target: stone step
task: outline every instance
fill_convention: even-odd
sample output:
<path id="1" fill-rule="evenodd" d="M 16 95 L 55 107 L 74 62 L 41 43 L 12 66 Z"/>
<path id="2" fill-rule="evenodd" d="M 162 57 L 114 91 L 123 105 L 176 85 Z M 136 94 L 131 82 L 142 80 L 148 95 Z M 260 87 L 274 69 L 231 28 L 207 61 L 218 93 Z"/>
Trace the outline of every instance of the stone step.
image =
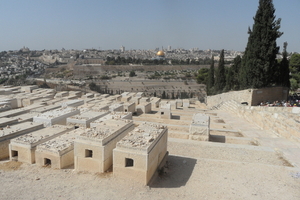
<path id="1" fill-rule="evenodd" d="M 179 155 L 187 157 L 203 158 L 221 160 L 243 162 L 257 163 L 264 164 L 282 166 L 292 166 L 289 162 L 282 157 L 277 151 L 269 147 L 256 146 L 248 145 L 235 144 L 221 143 L 207 142 L 170 138 L 168 140 L 168 150 L 170 153 L 175 152 Z"/>

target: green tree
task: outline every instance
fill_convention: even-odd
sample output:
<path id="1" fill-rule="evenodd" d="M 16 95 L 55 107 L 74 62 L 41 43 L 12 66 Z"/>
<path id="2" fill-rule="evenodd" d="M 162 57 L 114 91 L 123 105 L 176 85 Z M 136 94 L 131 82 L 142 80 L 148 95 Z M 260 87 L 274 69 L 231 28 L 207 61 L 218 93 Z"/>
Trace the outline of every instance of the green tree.
<path id="1" fill-rule="evenodd" d="M 292 78 L 290 80 L 291 85 L 290 89 L 292 90 L 290 91 L 296 91 L 299 87 L 299 85 L 296 79 Z"/>
<path id="2" fill-rule="evenodd" d="M 290 77 L 289 62 L 287 58 L 287 42 L 285 42 L 284 45 L 283 54 L 282 52 L 283 58 L 280 63 L 279 67 L 279 71 L 277 81 L 278 79 L 278 85 L 279 85 L 291 88 L 290 87 Z"/>
<path id="3" fill-rule="evenodd" d="M 300 54 L 296 53 L 292 54 L 292 55 L 290 59 L 289 64 L 291 71 L 291 73 L 299 73 L 300 71 Z"/>
<path id="4" fill-rule="evenodd" d="M 132 70 L 131 72 L 130 70 L 129 77 L 133 77 L 137 75 L 136 74 L 135 71 Z"/>
<path id="5" fill-rule="evenodd" d="M 207 89 L 209 90 L 214 87 L 214 82 L 215 82 L 214 78 L 215 74 L 214 63 L 214 56 L 212 56 L 211 61 L 210 70 L 209 68 L 208 74 L 207 85 Z"/>
<path id="6" fill-rule="evenodd" d="M 197 79 L 197 83 L 200 84 L 207 84 L 208 73 L 209 69 L 205 68 L 201 68 L 198 72 Z"/>
<path id="7" fill-rule="evenodd" d="M 226 73 L 226 85 L 225 90 L 227 91 L 231 90 L 234 86 L 234 75 L 233 68 L 231 67 L 229 68 L 227 68 Z"/>
<path id="8" fill-rule="evenodd" d="M 216 72 L 215 85 L 215 90 L 216 92 L 220 92 L 225 88 L 226 82 L 225 68 L 224 57 L 224 50 L 223 48 L 220 54 L 220 57 L 218 67 Z"/>
<path id="9" fill-rule="evenodd" d="M 241 84 L 241 88 L 247 88 L 251 87 L 255 88 L 259 88 L 272 85 L 276 82 L 276 77 L 275 75 L 278 68 L 276 58 L 279 48 L 276 43 L 276 39 L 280 37 L 283 33 L 279 31 L 281 19 L 275 20 L 275 9 L 272 0 L 259 0 L 259 5 L 258 9 L 254 18 L 254 23 L 251 31 L 249 27 L 249 36 L 248 41 L 242 61 L 242 67 L 240 76 Z"/>
<path id="10" fill-rule="evenodd" d="M 236 90 L 238 90 L 240 86 L 239 85 L 239 72 L 241 68 L 241 66 L 242 60 L 240 56 L 238 54 L 238 57 L 237 55 L 233 61 L 233 65 L 231 66 L 232 70 L 230 71 L 233 73 L 232 77 L 233 75 L 232 85 L 231 89 Z"/>

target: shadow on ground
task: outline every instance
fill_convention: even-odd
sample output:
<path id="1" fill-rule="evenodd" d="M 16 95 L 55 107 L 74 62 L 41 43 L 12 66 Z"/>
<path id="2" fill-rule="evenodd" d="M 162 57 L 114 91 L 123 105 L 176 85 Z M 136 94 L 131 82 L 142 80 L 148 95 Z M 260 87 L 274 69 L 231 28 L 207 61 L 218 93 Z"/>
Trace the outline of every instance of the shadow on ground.
<path id="1" fill-rule="evenodd" d="M 197 162 L 197 160 L 195 159 L 190 158 L 171 155 L 169 155 L 166 166 L 165 165 L 164 171 L 150 186 L 150 187 L 155 188 L 175 188 L 185 186 L 191 176 L 192 173 Z"/>
<path id="2" fill-rule="evenodd" d="M 178 115 L 172 115 L 171 118 L 172 119 L 180 120 L 180 116 Z"/>

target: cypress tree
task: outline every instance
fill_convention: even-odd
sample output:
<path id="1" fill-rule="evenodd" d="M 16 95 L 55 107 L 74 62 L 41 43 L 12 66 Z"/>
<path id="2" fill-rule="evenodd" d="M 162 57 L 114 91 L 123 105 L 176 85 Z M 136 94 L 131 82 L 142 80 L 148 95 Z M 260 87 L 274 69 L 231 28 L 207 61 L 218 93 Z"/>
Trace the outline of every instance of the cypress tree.
<path id="1" fill-rule="evenodd" d="M 212 55 L 210 68 L 208 72 L 207 88 L 208 93 L 212 93 L 211 92 L 213 89 L 215 80 L 214 79 L 215 74 L 214 63 L 214 55 L 213 57 Z"/>
<path id="2" fill-rule="evenodd" d="M 215 87 L 215 91 L 218 92 L 222 92 L 222 91 L 226 85 L 226 80 L 225 69 L 224 54 L 224 50 L 223 48 L 220 54 L 220 57 L 217 71 L 216 72 Z"/>
<path id="3" fill-rule="evenodd" d="M 283 47 L 283 52 L 282 54 L 283 58 L 280 63 L 279 67 L 279 74 L 278 78 L 279 82 L 278 85 L 284 86 L 286 87 L 290 87 L 290 83 L 289 76 L 290 78 L 289 62 L 287 58 L 287 42 L 285 42 Z"/>
<path id="4" fill-rule="evenodd" d="M 272 84 L 276 83 L 275 77 L 276 71 L 278 67 L 276 59 L 276 55 L 279 50 L 276 43 L 276 39 L 280 37 L 283 33 L 279 31 L 281 19 L 275 20 L 275 9 L 272 0 L 259 0 L 259 4 L 258 9 L 254 18 L 254 23 L 251 31 L 250 27 L 248 32 L 249 36 L 247 45 L 244 56 L 242 60 L 242 67 L 240 77 L 241 88 L 247 88 L 251 87 L 255 88 L 259 88 L 274 85 Z"/>
<path id="5" fill-rule="evenodd" d="M 233 78 L 232 88 L 230 88 L 236 90 L 239 89 L 239 73 L 241 66 L 241 61 L 242 63 L 241 59 L 242 60 L 240 56 L 238 56 L 240 55 L 236 56 L 233 62 L 233 64 L 231 68 L 232 68 Z"/>
<path id="6" fill-rule="evenodd" d="M 225 91 L 229 91 L 229 90 L 233 89 L 234 83 L 234 75 L 233 68 L 231 67 L 229 68 L 227 68 L 226 73 L 226 84 Z"/>

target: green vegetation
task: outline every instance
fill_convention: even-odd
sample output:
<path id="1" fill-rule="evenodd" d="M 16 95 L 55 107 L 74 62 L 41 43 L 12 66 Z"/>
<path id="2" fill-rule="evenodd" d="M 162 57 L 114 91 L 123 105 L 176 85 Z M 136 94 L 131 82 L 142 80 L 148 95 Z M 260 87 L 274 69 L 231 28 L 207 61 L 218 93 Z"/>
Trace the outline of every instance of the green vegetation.
<path id="1" fill-rule="evenodd" d="M 289 67 L 291 74 L 291 80 L 290 78 L 291 86 L 291 90 L 293 91 L 297 90 L 300 86 L 300 54 L 292 54 L 292 55 L 289 61 Z"/>
<path id="2" fill-rule="evenodd" d="M 196 59 L 192 59 L 188 58 L 184 60 L 172 59 L 138 59 L 130 57 L 119 57 L 121 56 L 113 57 L 108 56 L 107 55 L 105 64 L 108 65 L 127 65 L 131 64 L 140 65 L 208 65 L 212 62 L 211 61 L 208 57 L 201 59 L 203 58 Z"/>
<path id="3" fill-rule="evenodd" d="M 243 58 L 237 56 L 230 67 L 225 67 L 224 56 L 224 50 L 221 50 L 219 64 L 216 71 L 212 63 L 208 73 L 207 83 L 207 93 L 211 95 L 219 93 L 224 91 L 235 90 L 250 88 L 259 88 L 271 86 L 281 86 L 288 87 L 292 90 L 296 90 L 299 86 L 300 80 L 300 54 L 293 54 L 289 62 L 288 58 L 287 47 L 287 42 L 285 42 L 282 54 L 282 61 L 277 61 L 277 54 L 279 54 L 279 48 L 276 43 L 276 39 L 280 37 L 283 33 L 279 31 L 281 19 L 275 20 L 275 9 L 271 0 L 260 0 L 258 9 L 254 18 L 254 24 L 251 31 L 249 27 L 249 36 L 248 41 Z M 202 77 L 202 73 L 199 71 L 197 76 Z M 199 77 L 199 83 L 201 80 Z"/>
<path id="4" fill-rule="evenodd" d="M 209 70 L 208 68 L 203 68 L 198 71 L 197 79 L 197 83 L 200 84 L 206 84 L 207 82 Z"/>
<path id="5" fill-rule="evenodd" d="M 136 76 L 136 75 L 135 71 L 130 71 L 129 76 L 129 77 L 133 77 Z"/>
<path id="6" fill-rule="evenodd" d="M 224 58 L 224 48 L 221 52 L 218 66 L 216 73 L 215 84 L 215 92 L 220 93 L 218 92 L 222 92 L 225 87 L 226 83 L 225 67 Z"/>
<path id="7" fill-rule="evenodd" d="M 278 64 L 276 59 L 276 55 L 279 51 L 279 48 L 276 43 L 276 39 L 280 37 L 283 33 L 279 31 L 281 19 L 275 20 L 275 9 L 272 0 L 260 0 L 258 9 L 254 18 L 254 24 L 252 30 L 249 27 L 249 36 L 247 46 L 243 57 L 242 62 L 240 78 L 240 85 L 241 89 L 250 88 L 259 88 L 268 86 L 272 86 L 277 83 L 278 76 L 282 76 L 282 74 L 278 73 Z"/>

